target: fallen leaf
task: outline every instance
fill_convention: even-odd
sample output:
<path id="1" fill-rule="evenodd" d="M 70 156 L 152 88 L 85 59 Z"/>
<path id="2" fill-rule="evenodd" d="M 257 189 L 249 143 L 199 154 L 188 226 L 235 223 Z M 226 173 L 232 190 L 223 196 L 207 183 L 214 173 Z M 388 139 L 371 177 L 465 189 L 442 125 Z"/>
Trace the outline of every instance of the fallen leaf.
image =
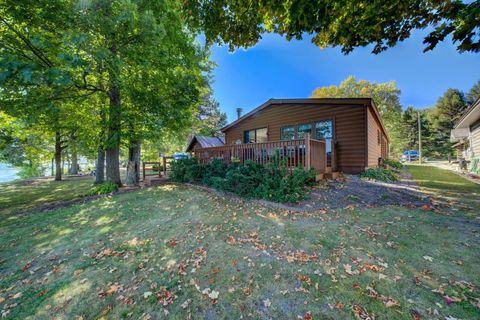
<path id="1" fill-rule="evenodd" d="M 32 265 L 31 263 L 29 263 L 25 264 L 22 268 L 21 271 L 24 272 L 29 269 Z"/>
<path id="2" fill-rule="evenodd" d="M 310 313 L 309 311 L 305 313 L 303 317 L 303 320 L 313 320 L 313 315 L 312 317 L 311 311 Z"/>
<path id="3" fill-rule="evenodd" d="M 209 298 L 212 299 L 218 299 L 219 294 L 220 293 L 214 290 L 212 290 L 208 295 Z"/>
<path id="4" fill-rule="evenodd" d="M 153 292 L 149 291 L 145 292 L 143 294 L 144 299 L 146 299 L 150 297 L 151 295 L 152 297 Z"/>
<path id="5" fill-rule="evenodd" d="M 423 256 L 424 259 L 431 262 L 433 261 L 433 258 L 429 256 Z"/>
<path id="6" fill-rule="evenodd" d="M 266 308 L 270 307 L 271 306 L 271 302 L 268 298 L 264 300 L 263 299 L 263 303 Z"/>
<path id="7" fill-rule="evenodd" d="M 22 297 L 23 294 L 20 292 L 16 293 L 15 296 L 14 294 L 12 298 L 14 299 L 18 299 Z"/>
<path id="8" fill-rule="evenodd" d="M 190 299 L 187 300 L 181 304 L 182 309 L 186 309 L 188 307 L 192 300 Z"/>

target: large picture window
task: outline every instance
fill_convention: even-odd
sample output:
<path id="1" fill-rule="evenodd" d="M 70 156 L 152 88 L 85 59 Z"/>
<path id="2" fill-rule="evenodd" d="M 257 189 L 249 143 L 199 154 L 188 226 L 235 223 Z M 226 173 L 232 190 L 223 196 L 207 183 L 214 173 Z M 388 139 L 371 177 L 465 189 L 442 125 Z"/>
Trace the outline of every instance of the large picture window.
<path id="1" fill-rule="evenodd" d="M 298 139 L 302 139 L 305 138 L 305 134 L 311 134 L 312 130 L 312 125 L 310 124 L 299 124 L 297 128 L 297 137 Z"/>
<path id="2" fill-rule="evenodd" d="M 291 140 L 295 139 L 295 127 L 293 126 L 289 127 L 287 127 L 281 128 L 281 140 Z"/>
<path id="3" fill-rule="evenodd" d="M 267 133 L 267 128 L 258 128 L 260 129 L 256 129 L 244 131 L 244 143 L 256 143 L 267 142 L 268 138 Z"/>
<path id="4" fill-rule="evenodd" d="M 327 154 L 332 152 L 331 151 L 331 143 L 333 135 L 333 124 L 332 120 L 324 120 L 326 121 L 322 121 L 315 123 L 315 139 L 322 140 L 320 139 L 325 139 L 326 141 L 326 150 Z"/>

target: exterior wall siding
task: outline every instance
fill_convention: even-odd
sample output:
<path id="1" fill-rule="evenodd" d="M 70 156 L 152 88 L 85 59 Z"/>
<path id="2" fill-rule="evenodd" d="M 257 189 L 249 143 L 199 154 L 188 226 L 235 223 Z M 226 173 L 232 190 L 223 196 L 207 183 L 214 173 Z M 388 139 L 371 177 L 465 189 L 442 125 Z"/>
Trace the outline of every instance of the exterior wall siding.
<path id="1" fill-rule="evenodd" d="M 336 141 L 336 158 L 338 170 L 347 173 L 358 173 L 364 170 L 366 162 L 366 132 L 367 128 L 366 119 L 367 106 L 363 105 L 353 105 L 311 104 L 288 104 L 274 105 L 274 104 L 253 114 L 244 120 L 224 131 L 225 134 L 226 144 L 234 144 L 239 139 L 243 144 L 243 139 L 244 131 L 261 128 L 267 128 L 268 141 L 276 141 L 280 140 L 280 131 L 282 127 L 301 124 L 312 123 L 323 120 L 333 120 L 334 134 L 334 141 Z"/>
<path id="2" fill-rule="evenodd" d="M 471 149 L 473 156 L 473 158 L 478 159 L 480 159 L 480 126 L 479 124 L 476 128 L 471 131 Z"/>
<path id="3" fill-rule="evenodd" d="M 384 144 L 385 142 L 384 135 L 379 122 L 375 116 L 370 108 L 368 108 L 367 115 L 368 141 L 367 143 L 368 147 L 368 158 L 367 167 L 374 167 L 378 166 L 378 158 L 386 158 L 384 154 L 382 154 L 382 140 Z M 388 144 L 384 148 L 384 152 L 385 154 L 385 149 L 388 150 Z"/>

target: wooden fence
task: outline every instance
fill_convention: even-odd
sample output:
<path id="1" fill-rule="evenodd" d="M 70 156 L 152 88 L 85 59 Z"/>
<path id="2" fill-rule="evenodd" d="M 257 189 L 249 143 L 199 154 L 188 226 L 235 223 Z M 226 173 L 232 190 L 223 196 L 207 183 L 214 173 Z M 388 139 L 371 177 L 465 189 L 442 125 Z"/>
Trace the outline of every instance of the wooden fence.
<path id="1" fill-rule="evenodd" d="M 318 140 L 310 139 L 308 135 L 305 139 L 274 141 L 259 143 L 240 144 L 228 145 L 217 147 L 199 148 L 194 150 L 195 157 L 198 158 L 200 163 L 207 163 L 214 159 L 220 159 L 225 163 L 230 163 L 238 160 L 241 164 L 247 160 L 251 160 L 261 164 L 264 164 L 272 160 L 285 161 L 288 168 L 292 171 L 294 167 L 302 166 L 308 170 L 312 168 L 323 174 L 327 164 L 326 145 L 324 140 Z"/>
<path id="2" fill-rule="evenodd" d="M 143 168 L 142 173 L 143 171 L 143 180 L 145 180 L 145 177 L 152 176 L 158 176 L 159 178 L 163 175 L 166 176 L 167 174 L 167 170 L 169 170 L 170 166 L 170 161 L 173 160 L 173 156 L 161 156 L 162 160 L 161 161 L 153 162 L 143 162 L 142 164 Z"/>

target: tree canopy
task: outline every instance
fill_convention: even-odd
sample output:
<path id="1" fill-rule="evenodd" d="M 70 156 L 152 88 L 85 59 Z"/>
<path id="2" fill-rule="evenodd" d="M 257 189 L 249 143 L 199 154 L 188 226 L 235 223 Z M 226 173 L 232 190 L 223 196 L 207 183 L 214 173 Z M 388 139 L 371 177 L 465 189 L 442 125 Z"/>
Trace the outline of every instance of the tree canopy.
<path id="1" fill-rule="evenodd" d="M 424 40 L 425 51 L 434 49 L 438 43 L 450 37 L 460 52 L 480 52 L 480 25 L 478 19 L 480 15 L 480 0 L 468 2 L 457 0 L 438 1 L 434 0 L 409 0 L 405 1 L 389 0 L 382 1 L 324 0 L 309 0 L 291 1 L 185 0 L 184 11 L 191 25 L 203 31 L 209 43 L 228 44 L 232 50 L 236 47 L 250 47 L 258 42 L 264 32 L 272 32 L 285 36 L 287 40 L 301 39 L 307 35 L 312 36 L 312 42 L 321 48 L 341 46 L 343 53 L 349 53 L 355 48 L 373 44 L 372 53 L 379 53 L 410 37 L 414 30 L 428 28 L 429 32 Z"/>

